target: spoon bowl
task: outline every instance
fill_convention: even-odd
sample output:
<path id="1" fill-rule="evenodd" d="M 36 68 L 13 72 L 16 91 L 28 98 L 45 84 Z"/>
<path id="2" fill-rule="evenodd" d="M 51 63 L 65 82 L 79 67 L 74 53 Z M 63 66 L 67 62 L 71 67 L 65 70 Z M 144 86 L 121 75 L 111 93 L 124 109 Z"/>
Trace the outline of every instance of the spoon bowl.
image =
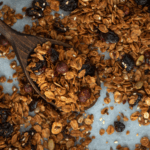
<path id="1" fill-rule="evenodd" d="M 7 38 L 7 39 L 12 46 L 23 70 L 27 79 L 35 91 L 45 100 L 46 100 L 46 97 L 43 95 L 41 93 L 30 77 L 30 76 L 27 70 L 26 71 L 27 64 L 28 66 L 28 61 L 27 61 L 31 52 L 36 48 L 37 44 L 42 44 L 48 41 L 55 45 L 60 45 L 66 48 L 71 48 L 72 46 L 68 44 L 64 43 L 63 42 L 51 39 L 39 37 L 31 35 L 23 34 L 18 32 L 14 30 L 6 24 L 1 20 L 0 21 L 0 33 Z M 56 107 L 56 106 L 53 102 L 49 102 L 56 110 L 60 111 L 60 109 Z M 96 71 L 97 81 L 98 86 L 100 83 L 99 78 L 97 73 Z M 87 109 L 91 107 L 95 104 L 97 100 L 89 107 L 84 109 Z"/>

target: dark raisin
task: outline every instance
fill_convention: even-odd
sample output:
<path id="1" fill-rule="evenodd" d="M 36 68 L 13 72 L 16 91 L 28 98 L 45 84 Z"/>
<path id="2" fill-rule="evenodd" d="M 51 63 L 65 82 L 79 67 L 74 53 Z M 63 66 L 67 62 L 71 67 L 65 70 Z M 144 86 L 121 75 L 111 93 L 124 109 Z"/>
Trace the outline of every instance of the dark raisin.
<path id="1" fill-rule="evenodd" d="M 116 121 L 114 123 L 115 129 L 117 132 L 121 132 L 124 131 L 125 127 L 125 126 L 122 122 Z"/>
<path id="2" fill-rule="evenodd" d="M 33 100 L 28 106 L 29 106 L 29 110 L 31 111 L 34 111 L 36 108 L 36 104 L 37 102 Z"/>
<path id="3" fill-rule="evenodd" d="M 138 104 L 139 102 L 140 101 L 141 101 L 143 95 L 141 93 L 137 93 L 138 97 L 136 101 L 133 105 L 134 106 Z"/>
<path id="4" fill-rule="evenodd" d="M 127 69 L 125 70 L 127 71 L 131 71 L 135 65 L 134 61 L 131 55 L 127 54 L 125 54 L 122 59 L 122 63 L 121 63 L 123 68 Z"/>
<path id="5" fill-rule="evenodd" d="M 64 25 L 59 21 L 55 21 L 53 25 L 54 29 L 58 31 L 59 32 L 64 32 L 68 31 L 68 27 L 64 27 Z"/>
<path id="6" fill-rule="evenodd" d="M 35 145 L 31 145 L 31 150 L 37 150 L 37 146 Z"/>
<path id="7" fill-rule="evenodd" d="M 9 43 L 7 39 L 2 35 L 0 35 L 0 45 L 6 46 L 10 44 Z"/>
<path id="8" fill-rule="evenodd" d="M 148 8 L 148 13 L 150 13 L 150 5 Z"/>
<path id="9" fill-rule="evenodd" d="M 9 122 L 4 122 L 6 123 L 3 123 L 0 125 L 3 130 L 3 137 L 7 137 L 6 138 L 10 137 L 14 130 L 13 128 L 13 124 L 12 126 Z"/>
<path id="10" fill-rule="evenodd" d="M 25 93 L 26 92 L 27 93 L 31 93 L 33 90 L 32 86 L 28 83 L 24 86 Z"/>
<path id="11" fill-rule="evenodd" d="M 85 87 L 84 88 L 83 87 L 79 93 L 78 97 L 80 102 L 86 102 L 91 96 L 91 92 L 89 88 Z"/>
<path id="12" fill-rule="evenodd" d="M 107 43 L 117 43 L 119 40 L 119 38 L 117 34 L 112 31 L 110 31 L 106 33 L 102 33 L 101 31 L 100 36 L 100 38 L 101 40 L 106 42 Z"/>
<path id="13" fill-rule="evenodd" d="M 58 63 L 56 67 L 56 71 L 59 73 L 66 73 L 68 71 L 68 67 L 66 63 L 62 61 Z"/>
<path id="14" fill-rule="evenodd" d="M 43 12 L 41 8 L 40 7 L 36 7 L 32 8 L 34 7 L 28 7 L 30 8 L 26 9 L 26 15 L 32 17 L 39 18 L 43 17 Z"/>
<path id="15" fill-rule="evenodd" d="M 22 147 L 25 148 L 28 144 L 29 146 L 29 143 L 31 139 L 31 138 L 28 132 L 24 132 L 21 136 L 18 137 L 19 142 L 20 142 Z"/>
<path id="16" fill-rule="evenodd" d="M 75 10 L 78 6 L 78 0 L 59 0 L 60 2 L 60 8 L 65 11 L 71 11 Z"/>
<path id="17" fill-rule="evenodd" d="M 145 70 L 145 74 L 146 76 L 149 72 L 149 69 Z"/>
<path id="18" fill-rule="evenodd" d="M 46 68 L 46 66 L 44 66 L 37 71 L 39 72 L 35 72 L 36 75 L 40 75 L 45 72 Z"/>
<path id="19" fill-rule="evenodd" d="M 135 2 L 139 5 L 146 5 L 148 1 L 149 0 L 135 0 Z"/>
<path id="20" fill-rule="evenodd" d="M 95 66 L 91 65 L 90 63 L 86 63 L 85 65 L 84 63 L 80 71 L 79 72 L 84 69 L 86 70 L 85 76 L 90 75 L 90 76 L 94 76 L 95 74 L 95 68 L 96 70 Z"/>
<path id="21" fill-rule="evenodd" d="M 36 66 L 32 68 L 32 71 L 38 70 L 44 66 L 46 66 L 46 61 L 44 60 L 45 61 L 40 61 L 36 63 Z"/>
<path id="22" fill-rule="evenodd" d="M 0 5 L 0 6 L 4 4 L 3 3 L 1 0 Z"/>
<path id="23" fill-rule="evenodd" d="M 52 63 L 56 63 L 57 59 L 58 61 L 59 55 L 59 53 L 54 49 L 52 47 L 50 53 L 49 51 L 50 55 L 50 59 Z"/>
<path id="24" fill-rule="evenodd" d="M 36 132 L 35 130 L 31 128 L 28 132 L 30 136 L 34 136 Z"/>
<path id="25" fill-rule="evenodd" d="M 46 0 L 33 0 L 32 5 L 34 8 L 37 7 L 41 8 L 41 9 L 46 7 L 47 5 Z"/>
<path id="26" fill-rule="evenodd" d="M 5 109 L 1 108 L 0 111 L 1 122 L 4 123 L 7 121 L 8 116 L 10 113 L 8 109 Z"/>

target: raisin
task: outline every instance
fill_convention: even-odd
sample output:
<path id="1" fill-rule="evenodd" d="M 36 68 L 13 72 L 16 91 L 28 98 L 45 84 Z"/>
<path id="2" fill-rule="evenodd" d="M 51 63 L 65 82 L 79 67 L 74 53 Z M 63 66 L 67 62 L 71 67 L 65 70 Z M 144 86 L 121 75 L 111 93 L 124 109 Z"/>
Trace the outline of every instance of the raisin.
<path id="1" fill-rule="evenodd" d="M 115 129 L 117 132 L 121 132 L 124 131 L 125 127 L 125 126 L 122 122 L 118 121 L 115 121 L 114 123 Z"/>
<path id="2" fill-rule="evenodd" d="M 7 137 L 6 138 L 10 137 L 14 130 L 13 128 L 13 124 L 12 126 L 9 122 L 5 122 L 5 123 L 0 124 L 0 126 L 3 130 L 3 137 Z"/>
<path id="3" fill-rule="evenodd" d="M 44 60 L 45 61 L 40 61 L 36 63 L 36 66 L 32 68 L 32 71 L 38 70 L 43 67 L 46 66 L 46 61 Z"/>
<path id="4" fill-rule="evenodd" d="M 84 69 L 86 70 L 85 76 L 90 75 L 90 76 L 94 76 L 95 74 L 95 68 L 96 70 L 95 66 L 94 66 L 89 63 L 85 63 L 85 65 L 84 63 L 80 71 L 79 72 Z"/>
<path id="5" fill-rule="evenodd" d="M 47 5 L 46 0 L 33 0 L 32 5 L 32 7 L 35 7 L 33 8 L 37 7 L 41 8 L 41 9 L 46 7 Z"/>
<path id="6" fill-rule="evenodd" d="M 78 0 L 59 0 L 60 2 L 60 8 L 65 11 L 71 11 L 75 10 L 78 6 Z"/>
<path id="7" fill-rule="evenodd" d="M 51 48 L 50 52 L 49 50 L 50 58 L 50 59 L 52 63 L 56 63 L 57 59 L 58 61 L 59 55 L 59 54 L 55 49 Z"/>
<path id="8" fill-rule="evenodd" d="M 36 75 L 40 75 L 45 72 L 46 68 L 46 66 L 42 66 L 44 67 L 40 68 L 38 72 L 35 72 Z"/>
<path id="9" fill-rule="evenodd" d="M 35 145 L 31 145 L 31 150 L 37 150 L 37 146 Z"/>
<path id="10" fill-rule="evenodd" d="M 125 70 L 127 71 L 131 71 L 133 68 L 135 64 L 133 59 L 131 55 L 127 54 L 125 54 L 122 59 L 122 63 L 121 63 L 123 68 L 127 69 Z"/>
<path id="11" fill-rule="evenodd" d="M 38 103 L 34 100 L 27 106 L 29 106 L 29 110 L 32 111 L 34 111 L 36 108 L 36 103 Z"/>
<path id="12" fill-rule="evenodd" d="M 139 102 L 140 101 L 141 101 L 143 95 L 141 93 L 137 93 L 138 97 L 136 101 L 132 106 L 134 106 L 138 104 Z"/>
<path id="13" fill-rule="evenodd" d="M 36 132 L 35 130 L 31 128 L 28 132 L 30 136 L 34 136 Z"/>
<path id="14" fill-rule="evenodd" d="M 1 122 L 4 123 L 7 121 L 8 116 L 10 113 L 8 109 L 2 109 L 4 108 L 0 109 L 0 112 Z"/>
<path id="15" fill-rule="evenodd" d="M 58 63 L 56 67 L 56 71 L 59 73 L 66 73 L 68 71 L 68 67 L 66 63 L 62 61 Z"/>
<path id="16" fill-rule="evenodd" d="M 149 72 L 149 69 L 148 69 L 144 71 L 145 73 L 146 76 Z"/>
<path id="17" fill-rule="evenodd" d="M 139 5 L 146 5 L 148 2 L 148 0 L 135 0 L 135 2 Z"/>
<path id="18" fill-rule="evenodd" d="M 25 148 L 29 143 L 29 142 L 31 139 L 28 133 L 29 132 L 24 132 L 21 136 L 17 137 L 19 138 L 19 142 L 20 142 L 22 147 Z"/>
<path id="19" fill-rule="evenodd" d="M 24 87 L 25 92 L 27 93 L 31 93 L 33 90 L 32 86 L 31 85 L 27 83 Z"/>
<path id="20" fill-rule="evenodd" d="M 110 32 L 104 33 L 100 32 L 100 38 L 101 40 L 106 42 L 107 43 L 117 43 L 119 40 L 119 38 L 117 34 L 112 31 L 108 31 Z"/>
<path id="21" fill-rule="evenodd" d="M 0 35 L 0 45 L 6 46 L 10 44 L 9 43 L 7 39 L 2 35 Z"/>
<path id="22" fill-rule="evenodd" d="M 58 31 L 59 32 L 64 32 L 68 31 L 68 27 L 64 27 L 64 25 L 59 21 L 55 21 L 55 23 L 53 25 L 54 29 Z"/>
<path id="23" fill-rule="evenodd" d="M 84 88 L 83 87 L 79 93 L 78 97 L 80 102 L 86 102 L 91 96 L 91 92 L 89 88 L 85 87 Z"/>
<path id="24" fill-rule="evenodd" d="M 40 7 L 36 7 L 32 8 L 34 7 L 28 7 L 30 8 L 26 9 L 26 15 L 30 17 L 40 18 L 43 17 L 43 12 L 41 8 Z"/>

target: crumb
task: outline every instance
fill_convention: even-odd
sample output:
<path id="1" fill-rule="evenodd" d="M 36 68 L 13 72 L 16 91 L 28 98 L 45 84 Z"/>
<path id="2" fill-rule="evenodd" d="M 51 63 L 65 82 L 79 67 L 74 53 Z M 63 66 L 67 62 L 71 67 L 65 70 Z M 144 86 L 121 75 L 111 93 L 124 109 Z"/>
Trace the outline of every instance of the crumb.
<path id="1" fill-rule="evenodd" d="M 108 110 L 110 108 L 106 107 L 102 109 L 101 112 L 102 115 L 106 114 L 109 115 Z"/>
<path id="2" fill-rule="evenodd" d="M 14 81 L 12 79 L 8 79 L 7 82 L 8 83 L 12 83 Z"/>
<path id="3" fill-rule="evenodd" d="M 95 139 L 95 136 L 92 136 L 92 139 Z"/>
<path id="4" fill-rule="evenodd" d="M 124 121 L 128 121 L 129 120 L 125 115 L 123 119 Z"/>
<path id="5" fill-rule="evenodd" d="M 105 124 L 105 121 L 101 122 L 104 124 Z"/>
<path id="6" fill-rule="evenodd" d="M 2 76 L 1 78 L 0 76 L 0 82 L 2 83 L 6 82 L 6 77 Z"/>
<path id="7" fill-rule="evenodd" d="M 113 142 L 116 144 L 119 142 L 117 140 Z"/>
<path id="8" fill-rule="evenodd" d="M 119 122 L 121 119 L 121 118 L 118 114 L 117 119 Z"/>
<path id="9" fill-rule="evenodd" d="M 106 141 L 106 144 L 108 144 L 108 141 Z"/>
<path id="10" fill-rule="evenodd" d="M 138 132 L 136 135 L 137 136 L 139 136 Z"/>
<path id="11" fill-rule="evenodd" d="M 100 118 L 99 121 L 102 121 L 102 118 Z"/>
<path id="12" fill-rule="evenodd" d="M 110 109 L 113 110 L 115 108 L 112 106 L 110 106 Z"/>
<path id="13" fill-rule="evenodd" d="M 105 129 L 100 129 L 99 133 L 101 136 L 105 133 Z"/>
<path id="14" fill-rule="evenodd" d="M 126 135 L 129 135 L 130 133 L 130 131 L 128 129 L 126 132 Z"/>

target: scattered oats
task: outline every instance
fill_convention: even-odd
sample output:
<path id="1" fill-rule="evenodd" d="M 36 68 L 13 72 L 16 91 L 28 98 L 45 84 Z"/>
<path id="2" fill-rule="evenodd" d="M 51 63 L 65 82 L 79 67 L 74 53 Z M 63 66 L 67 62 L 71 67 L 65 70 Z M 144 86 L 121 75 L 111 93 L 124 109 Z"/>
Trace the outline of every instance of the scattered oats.
<path id="1" fill-rule="evenodd" d="M 115 144 L 119 143 L 117 142 L 119 141 L 114 141 Z"/>
<path id="2" fill-rule="evenodd" d="M 102 121 L 102 118 L 100 118 L 99 121 Z"/>

